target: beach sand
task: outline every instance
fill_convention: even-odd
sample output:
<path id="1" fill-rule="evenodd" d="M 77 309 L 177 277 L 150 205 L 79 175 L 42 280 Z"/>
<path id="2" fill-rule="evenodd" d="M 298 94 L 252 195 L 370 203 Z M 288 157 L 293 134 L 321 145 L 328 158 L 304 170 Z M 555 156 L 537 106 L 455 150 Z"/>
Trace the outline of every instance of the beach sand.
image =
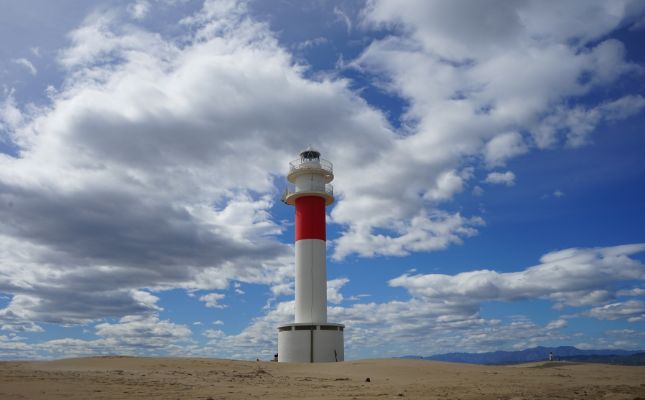
<path id="1" fill-rule="evenodd" d="M 214 399 L 408 399 L 645 399 L 645 367 L 636 367 L 546 362 L 509 366 L 485 366 L 399 359 L 362 360 L 323 364 L 285 364 L 228 360 L 183 358 L 94 357 L 42 362 L 0 362 L 0 399 Z"/>

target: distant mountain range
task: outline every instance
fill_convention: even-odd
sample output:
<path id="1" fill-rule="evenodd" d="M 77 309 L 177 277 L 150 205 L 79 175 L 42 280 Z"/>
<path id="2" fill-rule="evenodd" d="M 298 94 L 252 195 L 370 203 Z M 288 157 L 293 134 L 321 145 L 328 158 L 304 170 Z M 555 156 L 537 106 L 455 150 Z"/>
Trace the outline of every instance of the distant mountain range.
<path id="1" fill-rule="evenodd" d="M 519 351 L 499 351 L 484 353 L 450 353 L 434 355 L 426 357 L 416 356 L 405 356 L 405 358 L 464 363 L 479 364 L 514 364 L 541 361 L 548 361 L 550 352 L 555 360 L 568 361 L 610 363 L 614 364 L 637 365 L 645 365 L 645 351 L 641 350 L 632 351 L 626 350 L 605 349 L 597 350 L 582 350 L 572 346 L 548 347 L 540 346 Z"/>

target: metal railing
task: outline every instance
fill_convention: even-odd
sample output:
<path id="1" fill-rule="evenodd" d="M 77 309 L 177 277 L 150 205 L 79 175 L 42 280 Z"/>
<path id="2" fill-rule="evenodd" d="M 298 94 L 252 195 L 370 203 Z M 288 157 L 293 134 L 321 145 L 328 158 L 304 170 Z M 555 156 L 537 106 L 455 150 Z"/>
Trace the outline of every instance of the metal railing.
<path id="1" fill-rule="evenodd" d="M 325 159 L 321 158 L 315 159 L 304 159 L 301 158 L 294 160 L 289 163 L 290 167 L 290 173 L 296 170 L 309 169 L 321 169 L 330 173 L 333 174 L 333 164 L 329 161 Z"/>
<path id="2" fill-rule="evenodd" d="M 293 194 L 302 193 L 325 193 L 333 197 L 333 184 L 326 184 L 314 185 L 306 189 L 297 190 L 296 184 L 288 183 L 283 192 L 282 200 L 283 200 L 287 197 Z"/>

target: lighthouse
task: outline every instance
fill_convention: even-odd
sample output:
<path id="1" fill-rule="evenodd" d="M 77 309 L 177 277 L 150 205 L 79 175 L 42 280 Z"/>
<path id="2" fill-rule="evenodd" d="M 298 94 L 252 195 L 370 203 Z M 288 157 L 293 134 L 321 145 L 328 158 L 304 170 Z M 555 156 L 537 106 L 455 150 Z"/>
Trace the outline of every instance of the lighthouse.
<path id="1" fill-rule="evenodd" d="M 282 199 L 286 204 L 295 206 L 295 322 L 278 326 L 278 362 L 335 362 L 344 360 L 344 325 L 327 322 L 326 232 L 325 208 L 334 201 L 333 188 L 330 182 L 334 179 L 332 163 L 320 157 L 319 151 L 310 148 L 300 153 L 300 158 L 289 163 L 288 183 Z"/>

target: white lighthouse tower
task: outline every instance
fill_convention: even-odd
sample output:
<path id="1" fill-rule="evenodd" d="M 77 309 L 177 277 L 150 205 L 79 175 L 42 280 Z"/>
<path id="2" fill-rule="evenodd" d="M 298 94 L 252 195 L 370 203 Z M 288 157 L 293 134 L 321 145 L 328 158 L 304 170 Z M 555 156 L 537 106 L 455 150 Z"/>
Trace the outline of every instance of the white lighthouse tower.
<path id="1" fill-rule="evenodd" d="M 326 241 L 325 207 L 334 201 L 333 188 L 330 182 L 334 179 L 332 163 L 321 158 L 318 151 L 309 148 L 300 154 L 300 158 L 291 162 L 287 178 L 289 182 L 283 196 L 284 202 L 295 207 L 295 323 L 286 324 L 278 327 L 278 362 L 332 362 L 344 360 L 344 343 L 343 336 L 344 324 L 327 323 L 327 310 Z"/>

